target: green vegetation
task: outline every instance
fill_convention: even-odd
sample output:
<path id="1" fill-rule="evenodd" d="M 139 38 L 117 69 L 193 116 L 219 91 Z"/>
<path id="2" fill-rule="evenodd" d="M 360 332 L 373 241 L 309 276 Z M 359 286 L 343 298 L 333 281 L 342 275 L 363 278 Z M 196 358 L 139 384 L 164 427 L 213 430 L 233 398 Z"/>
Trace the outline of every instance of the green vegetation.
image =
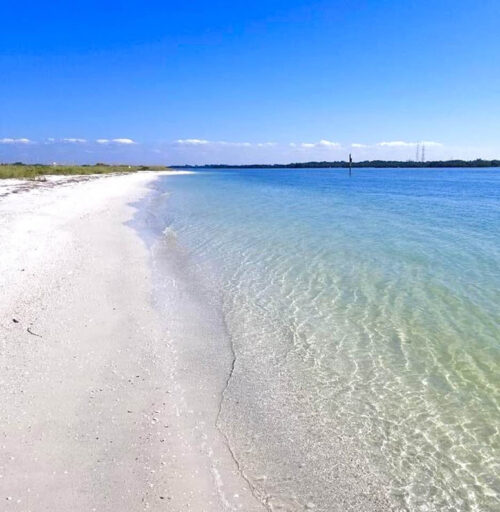
<path id="1" fill-rule="evenodd" d="M 41 165 L 43 164 L 27 165 L 19 162 L 12 164 L 0 164 L 0 179 L 13 178 L 26 178 L 33 179 L 47 175 L 86 175 L 116 173 L 126 173 L 146 170 L 153 171 L 166 170 L 165 166 L 139 166 L 117 165 L 110 165 L 99 163 L 95 165 Z"/>

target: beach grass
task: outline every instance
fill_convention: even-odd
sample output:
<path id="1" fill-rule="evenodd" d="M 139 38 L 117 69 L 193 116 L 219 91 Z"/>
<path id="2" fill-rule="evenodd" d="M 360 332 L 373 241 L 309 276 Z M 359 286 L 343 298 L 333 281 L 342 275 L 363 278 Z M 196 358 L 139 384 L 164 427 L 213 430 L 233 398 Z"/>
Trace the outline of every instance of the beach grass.
<path id="1" fill-rule="evenodd" d="M 47 175 L 88 175 L 95 174 L 126 173 L 140 171 L 159 171 L 168 169 L 164 166 L 149 166 L 109 165 L 105 164 L 87 165 L 32 165 L 17 163 L 15 164 L 0 164 L 0 179 L 26 179 L 24 178 L 33 179 Z"/>

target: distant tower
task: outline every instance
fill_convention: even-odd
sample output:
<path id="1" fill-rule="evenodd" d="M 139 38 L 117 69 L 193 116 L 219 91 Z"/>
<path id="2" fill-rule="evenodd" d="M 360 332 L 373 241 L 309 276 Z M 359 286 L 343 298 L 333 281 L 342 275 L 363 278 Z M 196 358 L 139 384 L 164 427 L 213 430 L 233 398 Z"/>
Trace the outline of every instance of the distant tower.
<path id="1" fill-rule="evenodd" d="M 421 158 L 422 163 L 426 162 L 425 161 L 425 146 L 423 143 L 422 147 Z"/>
<path id="2" fill-rule="evenodd" d="M 420 161 L 420 145 L 421 144 L 417 143 L 416 150 L 416 157 L 415 161 L 418 162 Z"/>

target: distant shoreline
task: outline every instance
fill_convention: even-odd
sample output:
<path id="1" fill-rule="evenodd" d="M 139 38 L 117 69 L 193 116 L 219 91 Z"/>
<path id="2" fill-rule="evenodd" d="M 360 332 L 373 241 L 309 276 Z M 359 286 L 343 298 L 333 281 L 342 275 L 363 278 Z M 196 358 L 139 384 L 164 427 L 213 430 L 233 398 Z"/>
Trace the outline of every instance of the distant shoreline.
<path id="1" fill-rule="evenodd" d="M 409 161 L 396 161 L 376 160 L 356 162 L 352 162 L 352 168 L 493 168 L 500 167 L 500 160 L 489 160 L 478 159 L 469 161 L 462 160 L 434 161 L 423 162 Z M 349 163 L 346 161 L 335 161 L 331 162 L 325 161 L 314 161 L 310 162 L 281 164 L 250 164 L 240 165 L 218 164 L 194 165 L 170 165 L 169 168 L 180 169 L 267 169 L 283 169 L 306 168 L 349 168 Z"/>
<path id="2" fill-rule="evenodd" d="M 0 179 L 39 179 L 43 180 L 45 176 L 72 176 L 133 173 L 140 171 L 164 171 L 198 169 L 320 169 L 349 168 L 349 163 L 345 161 L 320 161 L 298 163 L 280 164 L 247 164 L 243 165 L 217 164 L 195 165 L 130 165 L 124 164 L 118 165 L 99 163 L 92 165 L 85 164 L 81 165 L 64 165 L 26 164 L 19 162 L 12 164 L 0 163 Z M 374 169 L 391 168 L 431 168 L 435 169 L 456 168 L 500 168 L 500 160 L 486 160 L 479 159 L 471 161 L 457 160 L 421 162 L 409 161 L 393 161 L 377 160 L 356 162 L 352 162 L 352 168 L 370 168 Z"/>

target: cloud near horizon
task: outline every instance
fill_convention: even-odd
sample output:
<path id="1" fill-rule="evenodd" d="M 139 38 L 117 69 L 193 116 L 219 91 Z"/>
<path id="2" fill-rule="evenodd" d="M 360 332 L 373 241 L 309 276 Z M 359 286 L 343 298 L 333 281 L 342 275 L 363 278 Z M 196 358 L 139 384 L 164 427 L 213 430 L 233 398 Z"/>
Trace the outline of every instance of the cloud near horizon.
<path id="1" fill-rule="evenodd" d="M 204 139 L 179 139 L 175 141 L 175 145 L 186 146 L 215 146 L 246 147 L 270 147 L 276 144 L 271 142 L 261 143 L 256 143 L 242 142 L 220 141 L 212 141 Z"/>
<path id="2" fill-rule="evenodd" d="M 431 147 L 443 147 L 442 143 L 434 141 L 420 141 L 416 142 L 402 141 L 384 141 L 372 144 L 354 143 L 344 145 L 338 142 L 331 141 L 324 139 L 312 143 L 308 142 L 281 144 L 274 142 L 256 142 L 256 143 L 232 141 L 211 141 L 206 139 L 189 138 L 185 139 L 178 139 L 171 143 L 176 146 L 233 147 L 242 147 L 269 148 L 279 146 L 287 146 L 291 148 L 310 149 L 315 149 L 319 148 L 332 149 L 355 148 L 359 149 L 366 148 L 403 148 L 414 147 L 418 145 L 423 145 Z M 101 138 L 95 140 L 95 143 L 102 145 L 114 144 L 125 145 L 134 145 L 139 143 L 129 138 Z M 68 137 L 59 139 L 53 138 L 46 139 L 47 143 L 56 144 L 56 143 L 87 144 L 92 143 L 84 138 Z M 25 138 L 1 138 L 0 144 L 35 144 L 38 142 Z"/>
<path id="3" fill-rule="evenodd" d="M 87 141 L 86 139 L 80 138 L 64 138 L 63 137 L 62 142 L 71 143 L 86 143 Z"/>
<path id="4" fill-rule="evenodd" d="M 28 144 L 32 142 L 30 139 L 26 138 L 2 138 L 0 141 L 1 144 Z"/>
<path id="5" fill-rule="evenodd" d="M 342 147 L 340 143 L 330 141 L 323 139 L 316 143 L 301 143 L 299 147 L 307 149 L 314 148 L 322 148 L 337 149 Z M 293 147 L 297 147 L 297 145 L 293 143 L 291 143 L 292 148 Z"/>
<path id="6" fill-rule="evenodd" d="M 351 152 L 355 161 L 374 160 L 388 160 L 411 161 L 415 160 L 415 148 L 425 146 L 426 160 L 443 160 L 460 159 L 471 160 L 476 158 L 493 159 L 498 157 L 494 148 L 489 148 L 454 146 L 431 140 L 386 140 L 362 143 L 358 142 L 338 142 L 327 139 L 321 139 L 316 142 L 239 142 L 215 141 L 199 138 L 187 138 L 164 143 L 156 147 L 157 154 L 162 156 L 173 165 L 214 163 L 239 164 L 289 163 L 294 162 L 346 160 Z"/>
<path id="7" fill-rule="evenodd" d="M 179 139 L 175 142 L 180 145 L 202 145 L 209 144 L 209 140 L 199 139 Z"/>
<path id="8" fill-rule="evenodd" d="M 444 146 L 441 143 L 433 141 L 408 142 L 404 141 L 392 141 L 388 142 L 380 142 L 375 145 L 385 147 L 414 147 L 418 145 L 433 146 Z M 354 143 L 353 146 L 354 148 Z M 363 146 L 366 147 L 368 146 Z"/>
<path id="9" fill-rule="evenodd" d="M 90 142 L 87 139 L 83 138 L 68 137 L 59 139 L 53 138 L 48 138 L 39 142 L 26 138 L 13 138 L 7 137 L 0 139 L 0 144 L 36 144 L 40 143 L 44 144 L 55 144 L 59 143 L 74 144 L 85 144 Z M 129 138 L 121 138 L 107 139 L 101 138 L 103 139 L 97 139 L 95 142 L 99 144 L 122 144 L 127 145 L 136 144 L 138 143 Z"/>
<path id="10" fill-rule="evenodd" d="M 215 147 L 219 146 L 240 147 L 246 147 L 267 148 L 279 146 L 279 144 L 275 142 L 257 142 L 253 143 L 247 142 L 219 141 L 212 141 L 205 139 L 190 138 L 188 139 L 179 139 L 175 141 L 175 144 L 181 146 L 211 146 Z M 313 148 L 340 148 L 342 147 L 341 143 L 329 141 L 324 139 L 314 143 L 289 143 L 288 147 Z"/>
<path id="11" fill-rule="evenodd" d="M 121 138 L 107 139 L 101 138 L 103 139 L 98 139 L 95 141 L 99 144 L 119 144 L 128 145 L 137 144 L 134 140 L 127 138 Z"/>
<path id="12" fill-rule="evenodd" d="M 415 159 L 415 148 L 425 146 L 426 160 L 467 159 L 483 158 L 488 159 L 499 158 L 495 148 L 466 147 L 446 145 L 440 142 L 423 140 L 419 141 L 391 140 L 364 143 L 337 142 L 325 138 L 312 142 L 265 141 L 261 142 L 214 140 L 199 138 L 186 138 L 154 142 L 138 142 L 130 138 L 104 138 L 93 140 L 81 137 L 47 138 L 36 141 L 26 138 L 5 137 L 0 139 L 0 162 L 22 161 L 28 163 L 46 162 L 83 163 L 108 162 L 110 163 L 190 165 L 223 163 L 228 164 L 256 164 L 346 160 L 351 152 L 355 161 L 372 160 L 397 160 L 406 161 Z"/>

